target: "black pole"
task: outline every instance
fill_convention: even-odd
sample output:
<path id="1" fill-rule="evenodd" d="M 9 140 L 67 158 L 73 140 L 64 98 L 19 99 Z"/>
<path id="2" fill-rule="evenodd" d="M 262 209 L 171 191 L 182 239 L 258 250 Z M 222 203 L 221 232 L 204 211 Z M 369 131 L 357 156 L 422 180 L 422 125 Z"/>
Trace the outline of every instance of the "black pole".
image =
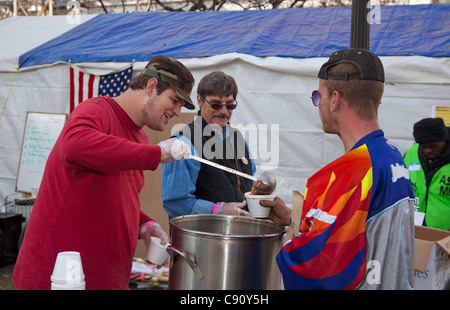
<path id="1" fill-rule="evenodd" d="M 371 9 L 367 7 L 370 0 L 352 0 L 352 9 L 351 32 L 351 39 L 350 46 L 353 47 L 369 49 L 370 30 L 370 26 L 367 20 L 367 17 Z"/>

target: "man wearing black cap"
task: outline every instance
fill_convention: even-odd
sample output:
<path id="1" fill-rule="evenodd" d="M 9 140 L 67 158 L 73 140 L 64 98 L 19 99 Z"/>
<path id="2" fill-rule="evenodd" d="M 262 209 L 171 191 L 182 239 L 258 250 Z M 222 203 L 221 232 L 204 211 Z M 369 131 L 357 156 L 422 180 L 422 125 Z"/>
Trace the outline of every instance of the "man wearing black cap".
<path id="1" fill-rule="evenodd" d="M 414 196 L 409 176 L 401 155 L 397 149 L 388 143 L 378 123 L 378 109 L 384 89 L 384 70 L 380 59 L 368 50 L 355 48 L 336 51 L 319 71 L 319 89 L 312 94 L 313 104 L 318 108 L 324 132 L 338 135 L 344 146 L 345 154 L 326 166 L 309 178 L 306 186 L 299 237 L 293 239 L 282 248 L 277 258 L 286 289 L 411 289 L 413 285 L 414 209 Z M 264 200 L 264 205 L 273 207 L 270 217 L 277 223 L 287 225 L 290 218 L 289 213 L 281 200 L 277 198 L 272 202 Z"/>
<path id="2" fill-rule="evenodd" d="M 164 130 L 170 118 L 180 115 L 181 106 L 193 109 L 190 93 L 194 84 L 194 79 L 188 69 L 179 61 L 163 56 L 154 56 L 142 73 L 132 78 L 129 89 L 117 97 L 100 97 L 88 99 L 77 106 L 68 119 L 48 158 L 43 177 L 14 270 L 13 281 L 19 289 L 50 289 L 52 272 L 58 252 L 75 251 L 80 253 L 87 289 L 128 289 L 132 261 L 138 237 L 147 241 L 152 236 L 157 236 L 164 242 L 168 241 L 167 235 L 159 225 L 140 210 L 139 192 L 144 185 L 143 170 L 155 170 L 160 163 L 170 162 L 190 155 L 190 147 L 176 139 L 163 140 L 159 145 L 148 145 L 148 139 L 143 126 L 160 131 Z"/>
<path id="3" fill-rule="evenodd" d="M 450 230 L 450 148 L 449 137 L 450 128 L 446 127 L 442 118 L 425 118 L 414 124 L 413 133 L 415 144 L 404 154 L 404 159 L 409 171 L 416 199 L 416 208 L 421 212 L 425 213 L 424 225 L 435 228 L 446 230 Z"/>

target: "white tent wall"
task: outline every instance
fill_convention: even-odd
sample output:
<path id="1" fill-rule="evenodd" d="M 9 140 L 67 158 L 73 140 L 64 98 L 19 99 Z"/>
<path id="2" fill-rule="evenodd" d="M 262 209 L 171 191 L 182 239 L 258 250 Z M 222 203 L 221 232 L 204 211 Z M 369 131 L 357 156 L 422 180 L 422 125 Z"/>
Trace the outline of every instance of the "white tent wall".
<path id="1" fill-rule="evenodd" d="M 259 169 L 271 171 L 279 180 L 284 178 L 284 185 L 279 195 L 290 205 L 292 190 L 303 192 L 308 178 L 322 167 L 344 153 L 338 136 L 323 134 L 317 109 L 310 101 L 311 92 L 318 87 L 317 73 L 326 58 L 313 58 L 305 59 L 270 57 L 264 58 L 234 53 L 205 58 L 193 58 L 179 59 L 193 72 L 196 82 L 191 98 L 196 99 L 196 85 L 203 75 L 214 70 L 221 70 L 235 77 L 239 86 L 238 106 L 233 115 L 231 123 L 245 132 Z M 450 84 L 450 58 L 436 58 L 416 56 L 402 57 L 382 57 L 386 73 L 385 91 L 379 113 L 379 121 L 389 141 L 403 153 L 413 143 L 412 128 L 414 123 L 424 117 L 429 117 L 433 106 L 449 106 Z M 0 121 L 0 201 L 4 201 L 7 194 L 14 193 L 26 112 L 31 111 L 69 113 L 69 64 L 61 63 L 19 71 L 6 104 L 4 113 Z M 124 67 L 124 63 L 84 63 L 79 65 L 91 72 L 105 73 Z M 4 103 L 14 77 L 14 72 L 0 73 L 0 98 Z M 134 64 L 134 74 L 138 74 L 147 63 L 139 62 Z"/>
<path id="2" fill-rule="evenodd" d="M 61 88 L 59 84 L 63 84 L 61 92 L 65 92 L 67 87 L 67 76 L 59 77 L 60 71 L 54 66 L 46 68 L 17 72 L 18 63 L 20 55 L 48 41 L 93 18 L 96 15 L 84 15 L 73 21 L 66 16 L 26 16 L 11 17 L 1 21 L 0 26 L 1 43 L 0 48 L 0 174 L 0 206 L 2 205 L 7 194 L 14 193 L 24 126 L 26 111 L 34 110 L 39 111 L 45 109 L 58 110 L 58 105 L 51 100 L 61 94 L 54 90 Z"/>
<path id="3" fill-rule="evenodd" d="M 4 200 L 7 195 L 15 192 L 15 188 L 24 129 L 26 115 L 28 111 L 60 113 L 66 113 L 69 111 L 61 103 L 68 100 L 68 96 L 67 65 L 56 65 L 51 67 L 41 68 L 37 70 L 30 70 L 18 73 L 13 84 L 14 77 L 15 73 L 0 73 L 0 98 L 5 105 L 4 113 L 0 120 L 0 159 L 2 163 L 0 167 L 0 199 Z"/>
<path id="4" fill-rule="evenodd" d="M 5 19 L 0 23 L 0 33 L 2 43 L 0 47 L 0 73 L 5 72 L 14 72 L 17 68 L 20 55 L 54 38 L 87 21 L 96 16 L 92 14 L 90 15 L 78 15 L 77 19 L 73 19 L 69 16 L 62 15 L 58 16 L 18 16 Z"/>

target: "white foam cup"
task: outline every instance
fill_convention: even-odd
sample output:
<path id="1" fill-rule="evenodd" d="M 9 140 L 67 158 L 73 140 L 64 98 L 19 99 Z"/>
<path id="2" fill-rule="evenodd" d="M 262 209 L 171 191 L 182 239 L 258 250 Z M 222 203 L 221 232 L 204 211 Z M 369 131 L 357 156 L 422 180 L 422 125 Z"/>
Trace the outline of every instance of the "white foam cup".
<path id="1" fill-rule="evenodd" d="M 250 215 L 253 217 L 258 218 L 266 218 L 269 216 L 271 208 L 260 205 L 260 201 L 263 200 L 269 200 L 273 201 L 275 197 L 275 195 L 252 195 L 251 192 L 246 192 L 245 195 L 246 200 Z"/>
<path id="2" fill-rule="evenodd" d="M 54 282 L 51 283 L 51 290 L 85 290 L 85 282 L 83 281 L 82 283 L 78 284 L 66 284 L 62 283 Z"/>
<path id="3" fill-rule="evenodd" d="M 147 251 L 147 260 L 157 265 L 162 265 L 168 256 L 169 255 L 166 249 L 170 243 L 165 243 L 167 244 L 163 245 L 160 244 L 161 240 L 159 238 L 155 237 L 151 237 L 150 243 L 148 248 Z"/>
<path id="4" fill-rule="evenodd" d="M 51 281 L 56 284 L 63 285 L 73 285 L 77 286 L 83 284 L 84 286 L 84 280 L 85 278 L 82 266 L 80 253 L 72 251 L 67 251 L 58 253 L 55 263 L 52 275 L 51 276 Z"/>

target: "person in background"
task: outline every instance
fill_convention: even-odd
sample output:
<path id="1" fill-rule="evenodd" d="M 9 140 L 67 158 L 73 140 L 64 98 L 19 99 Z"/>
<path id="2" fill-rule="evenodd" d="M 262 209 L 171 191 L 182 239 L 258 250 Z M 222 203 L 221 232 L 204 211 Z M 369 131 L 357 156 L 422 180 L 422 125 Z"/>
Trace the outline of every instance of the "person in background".
<path id="1" fill-rule="evenodd" d="M 416 208 L 421 212 L 425 213 L 424 225 L 427 226 L 444 230 L 450 230 L 450 145 L 449 141 L 450 133 L 450 128 L 446 127 L 442 118 L 424 118 L 414 124 L 413 131 L 415 142 L 405 153 L 404 160 L 410 175 L 416 200 Z"/>
<path id="2" fill-rule="evenodd" d="M 168 235 L 155 221 L 140 210 L 139 192 L 144 185 L 143 170 L 155 170 L 160 163 L 167 163 L 190 155 L 190 149 L 178 139 L 163 140 L 157 145 L 148 145 L 148 139 L 143 126 L 160 131 L 164 130 L 170 118 L 179 116 L 181 107 L 194 108 L 190 96 L 194 81 L 192 74 L 180 61 L 159 55 L 151 59 L 141 74 L 132 78 L 129 89 L 116 98 L 100 97 L 89 99 L 80 104 L 70 115 L 48 158 L 38 194 L 27 227 L 14 270 L 13 283 L 20 289 L 46 290 L 51 288 L 51 277 L 57 254 L 64 251 L 80 252 L 87 290 L 128 289 L 133 256 L 138 238 L 143 238 L 147 245 L 151 236 L 160 237 L 162 243 L 168 242 Z"/>
<path id="3" fill-rule="evenodd" d="M 229 122 L 237 105 L 238 86 L 234 78 L 220 71 L 215 71 L 204 76 L 198 84 L 197 99 L 200 109 L 197 117 L 177 134 L 177 138 L 189 145 L 193 154 L 227 167 L 253 175 L 255 171 L 255 166 L 250 154 L 248 146 L 241 133 L 230 126 Z M 163 206 L 170 218 L 183 215 L 196 214 L 215 214 L 248 215 L 245 202 L 244 193 L 251 191 L 253 181 L 196 161 L 192 159 L 183 159 L 163 166 L 162 176 L 162 200 Z"/>
<path id="4" fill-rule="evenodd" d="M 312 95 L 313 104 L 318 107 L 324 133 L 337 134 L 344 145 L 345 154 L 323 168 L 308 179 L 305 191 L 299 235 L 283 246 L 277 258 L 286 289 L 411 289 L 413 285 L 414 223 L 414 198 L 411 182 L 400 152 L 386 140 L 378 122 L 378 110 L 384 89 L 384 70 L 381 60 L 367 49 L 351 48 L 334 52 L 318 73 L 319 87 Z M 263 200 L 260 204 L 272 207 L 270 219 L 281 225 L 288 225 L 290 220 L 290 210 L 278 196 L 274 201 Z"/>

